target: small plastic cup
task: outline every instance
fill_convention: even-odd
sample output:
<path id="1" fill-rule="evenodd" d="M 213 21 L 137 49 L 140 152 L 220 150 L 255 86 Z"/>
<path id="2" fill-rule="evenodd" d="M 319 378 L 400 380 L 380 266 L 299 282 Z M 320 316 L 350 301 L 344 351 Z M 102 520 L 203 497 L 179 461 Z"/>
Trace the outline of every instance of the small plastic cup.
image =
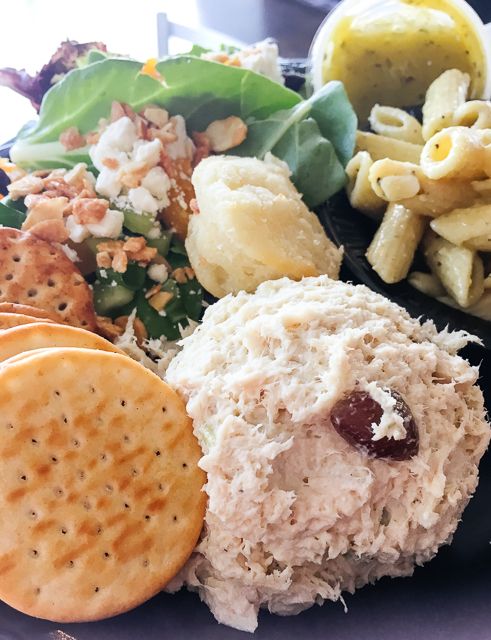
<path id="1" fill-rule="evenodd" d="M 444 7 L 458 13 L 468 29 L 476 36 L 483 53 L 482 70 L 482 78 L 479 82 L 482 87 L 482 91 L 475 92 L 472 98 L 481 99 L 488 99 L 491 95 L 491 23 L 485 25 L 473 8 L 464 0 L 441 0 L 437 3 L 430 0 L 426 3 L 418 1 L 417 5 L 401 0 L 342 0 L 326 17 L 320 26 L 312 42 L 309 54 L 310 58 L 311 80 L 314 90 L 319 89 L 325 82 L 325 78 L 329 71 L 329 55 L 336 56 L 336 50 L 333 43 L 338 28 L 351 19 L 356 20 L 359 26 L 363 19 L 371 19 L 386 15 L 397 15 L 397 11 L 406 6 L 416 6 L 423 9 L 434 9 L 437 4 L 437 10 L 444 12 Z M 391 81 L 394 85 L 394 93 L 396 97 L 398 89 L 390 73 L 382 74 L 378 81 L 384 83 L 384 89 L 389 90 Z M 364 75 L 369 80 L 370 61 L 368 57 L 360 66 L 359 73 L 359 81 L 363 82 Z M 365 105 L 363 118 L 372 105 Z M 349 84 L 345 82 L 348 95 L 350 94 Z M 345 35 L 345 39 L 349 38 L 349 30 Z M 344 80 L 339 75 L 335 79 Z M 396 106 L 416 106 L 400 104 Z M 383 39 L 379 45 L 383 47 Z M 432 65 L 430 60 L 427 65 Z"/>

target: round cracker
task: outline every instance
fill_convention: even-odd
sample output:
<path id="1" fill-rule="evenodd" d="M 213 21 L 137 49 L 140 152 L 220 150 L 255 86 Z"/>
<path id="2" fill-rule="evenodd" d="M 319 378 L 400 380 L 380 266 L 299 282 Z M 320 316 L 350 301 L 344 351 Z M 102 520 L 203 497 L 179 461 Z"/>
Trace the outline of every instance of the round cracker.
<path id="1" fill-rule="evenodd" d="M 0 333 L 0 363 L 15 355 L 34 350 L 52 347 L 73 347 L 95 349 L 119 353 L 124 353 L 107 340 L 94 333 L 75 327 L 41 321 L 14 327 Z"/>
<path id="2" fill-rule="evenodd" d="M 61 318 L 58 314 L 46 311 L 33 306 L 8 302 L 0 302 L 0 313 L 14 313 L 36 317 L 42 319 L 48 319 L 57 322 L 62 322 Z"/>
<path id="3" fill-rule="evenodd" d="M 205 494 L 201 491 L 206 475 L 196 466 L 202 452 L 192 432 L 192 423 L 179 396 L 156 375 L 122 354 L 84 349 L 54 348 L 33 352 L 0 367 L 0 457 L 2 468 L 0 479 L 0 599 L 29 615 L 60 621 L 89 621 L 111 616 L 138 605 L 162 589 L 187 560 L 199 536 L 204 516 Z"/>
<path id="4" fill-rule="evenodd" d="M 95 331 L 96 323 L 92 292 L 78 269 L 61 249 L 28 233 L 5 227 L 0 229 L 0 302 L 12 302 L 18 304 L 31 304 L 52 313 L 58 314 L 63 322 Z"/>
<path id="5" fill-rule="evenodd" d="M 48 323 L 52 323 L 51 320 L 18 313 L 6 313 L 0 312 L 0 330 L 10 329 L 21 325 L 25 325 L 33 323 L 43 322 Z"/>

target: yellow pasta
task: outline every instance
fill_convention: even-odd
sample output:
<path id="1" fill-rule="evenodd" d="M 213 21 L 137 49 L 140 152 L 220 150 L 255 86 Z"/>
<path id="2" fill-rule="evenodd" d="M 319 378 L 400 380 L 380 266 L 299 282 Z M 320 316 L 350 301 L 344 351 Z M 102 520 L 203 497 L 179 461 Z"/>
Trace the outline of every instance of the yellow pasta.
<path id="1" fill-rule="evenodd" d="M 419 291 L 429 296 L 437 298 L 446 294 L 445 290 L 443 286 L 436 276 L 430 273 L 426 273 L 415 271 L 409 274 L 407 279 L 410 284 Z"/>
<path id="2" fill-rule="evenodd" d="M 476 133 L 484 150 L 484 159 L 483 170 L 487 177 L 491 177 L 491 129 L 487 129 L 477 130 Z"/>
<path id="3" fill-rule="evenodd" d="M 398 201 L 415 196 L 420 190 L 420 183 L 418 177 L 421 173 L 419 166 L 412 163 L 396 161 L 386 158 L 386 159 L 375 161 L 369 171 L 369 180 L 375 194 L 384 200 L 389 201 Z"/>
<path id="4" fill-rule="evenodd" d="M 491 321 L 491 291 L 488 290 L 484 292 L 482 296 L 473 304 L 465 310 L 467 314 L 468 313 L 474 316 L 484 319 L 484 320 Z"/>
<path id="5" fill-rule="evenodd" d="M 491 128 L 491 103 L 487 101 L 477 100 L 471 100 L 473 101 L 468 101 L 458 107 L 453 115 L 452 125 L 469 127 L 475 129 L 486 129 Z"/>
<path id="6" fill-rule="evenodd" d="M 384 216 L 383 220 L 374 237 L 367 251 L 366 256 L 368 261 L 384 282 L 389 283 L 398 282 L 406 277 L 414 257 L 416 249 L 422 237 L 426 224 L 425 219 L 415 214 L 399 204 L 390 203 Z"/>
<path id="7" fill-rule="evenodd" d="M 478 197 L 477 193 L 471 182 L 451 179 L 447 180 L 432 180 L 426 177 L 419 175 L 420 189 L 420 193 L 413 197 L 400 201 L 403 205 L 420 215 L 432 217 L 436 217 L 458 208 L 470 207 Z"/>
<path id="8" fill-rule="evenodd" d="M 380 220 L 386 203 L 374 193 L 368 177 L 373 162 L 368 152 L 364 151 L 360 151 L 347 163 L 346 170 L 348 181 L 346 188 L 351 206 L 361 211 L 367 215 L 375 219 Z"/>
<path id="9" fill-rule="evenodd" d="M 465 247 L 454 245 L 430 230 L 425 236 L 423 244 L 425 258 L 430 269 L 439 279 L 447 292 L 461 307 L 465 308 L 473 304 L 482 296 L 484 289 L 484 270 L 482 261 L 476 252 Z"/>
<path id="10" fill-rule="evenodd" d="M 421 154 L 423 147 L 420 145 L 402 141 L 368 132 L 358 131 L 356 137 L 356 151 L 363 150 L 368 151 L 373 161 L 386 158 L 406 162 L 419 163 Z"/>
<path id="11" fill-rule="evenodd" d="M 369 121 L 371 128 L 375 133 L 414 144 L 423 144 L 422 127 L 418 120 L 403 110 L 398 108 L 376 104 L 372 109 L 369 117 Z"/>
<path id="12" fill-rule="evenodd" d="M 482 137 L 475 131 L 466 127 L 449 127 L 437 133 L 428 140 L 423 148 L 420 162 L 422 170 L 426 176 L 432 179 L 453 178 L 474 180 L 485 176 L 484 168 L 485 156 L 485 148 L 481 141 Z"/>
<path id="13" fill-rule="evenodd" d="M 470 79 L 469 75 L 456 69 L 452 69 L 446 71 L 433 81 L 426 93 L 425 101 L 422 109 L 423 115 L 423 121 L 422 132 L 424 140 L 429 140 L 434 134 L 451 125 L 453 121 L 453 117 L 456 109 L 465 103 L 470 83 Z"/>
<path id="14" fill-rule="evenodd" d="M 459 309 L 467 313 L 486 320 L 491 321 L 491 291 L 484 291 L 483 295 L 474 303 L 470 306 L 464 309 L 457 304 L 454 299 L 447 295 L 445 290 L 437 278 L 432 274 L 417 272 L 411 272 L 408 277 L 408 282 L 419 291 L 438 300 L 443 303 L 454 308 Z M 485 289 L 490 287 L 486 287 L 486 280 L 484 280 Z"/>
<path id="15" fill-rule="evenodd" d="M 486 179 L 474 181 L 471 182 L 471 185 L 475 192 L 479 196 L 486 201 L 491 198 L 491 178 Z"/>
<path id="16" fill-rule="evenodd" d="M 432 221 L 430 225 L 433 230 L 439 235 L 455 245 L 464 245 L 469 248 L 481 251 L 491 251 L 491 204 L 480 205 L 465 209 L 457 209 L 447 214 L 441 216 Z"/>

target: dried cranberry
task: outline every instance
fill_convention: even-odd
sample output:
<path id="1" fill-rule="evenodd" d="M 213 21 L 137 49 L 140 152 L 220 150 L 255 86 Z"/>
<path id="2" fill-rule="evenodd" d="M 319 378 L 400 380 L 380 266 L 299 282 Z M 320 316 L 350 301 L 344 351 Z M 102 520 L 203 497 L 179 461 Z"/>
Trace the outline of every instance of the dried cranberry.
<path id="1" fill-rule="evenodd" d="M 373 436 L 372 423 L 378 425 L 382 417 L 383 411 L 381 406 L 366 391 L 354 391 L 336 403 L 331 412 L 331 422 L 338 434 L 353 446 L 370 456 L 400 461 L 407 460 L 416 455 L 419 449 L 419 436 L 417 427 L 409 408 L 399 393 L 392 390 L 391 395 L 396 401 L 394 409 L 403 419 L 406 435 L 404 439 L 397 440 L 385 437 L 374 441 Z"/>

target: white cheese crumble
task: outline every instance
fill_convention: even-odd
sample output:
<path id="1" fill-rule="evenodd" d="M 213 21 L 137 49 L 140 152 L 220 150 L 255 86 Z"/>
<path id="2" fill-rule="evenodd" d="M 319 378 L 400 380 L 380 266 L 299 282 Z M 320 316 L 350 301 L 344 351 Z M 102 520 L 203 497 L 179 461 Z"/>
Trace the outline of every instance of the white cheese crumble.
<path id="1" fill-rule="evenodd" d="M 148 213 L 153 214 L 169 204 L 168 192 L 171 186 L 169 178 L 165 171 L 158 165 L 163 147 L 159 138 L 149 141 L 138 138 L 135 126 L 131 119 L 125 116 L 110 124 L 101 135 L 98 142 L 90 148 L 89 153 L 93 163 L 99 172 L 96 183 L 96 190 L 99 194 L 108 198 L 122 208 L 130 206 L 137 213 Z M 140 184 L 132 189 L 125 186 L 128 176 L 134 176 Z"/>
<path id="2" fill-rule="evenodd" d="M 150 278 L 156 282 L 163 283 L 168 279 L 168 272 L 167 268 L 165 264 L 151 264 L 148 269 L 147 273 Z"/>

